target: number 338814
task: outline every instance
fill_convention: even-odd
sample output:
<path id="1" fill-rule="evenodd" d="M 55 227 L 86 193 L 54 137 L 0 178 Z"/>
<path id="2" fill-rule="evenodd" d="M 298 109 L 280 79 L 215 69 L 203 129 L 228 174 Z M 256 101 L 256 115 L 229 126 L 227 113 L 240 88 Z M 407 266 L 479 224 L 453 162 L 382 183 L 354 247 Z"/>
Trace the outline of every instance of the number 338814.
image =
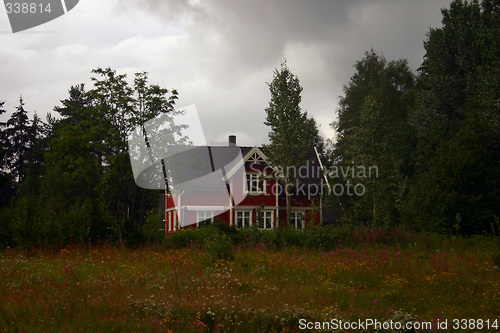
<path id="1" fill-rule="evenodd" d="M 28 3 L 23 3 L 15 2 L 13 3 L 6 3 L 5 6 L 8 14 L 14 13 L 15 14 L 28 14 L 45 13 L 49 13 L 52 11 L 50 5 L 50 3 L 46 4 Z"/>

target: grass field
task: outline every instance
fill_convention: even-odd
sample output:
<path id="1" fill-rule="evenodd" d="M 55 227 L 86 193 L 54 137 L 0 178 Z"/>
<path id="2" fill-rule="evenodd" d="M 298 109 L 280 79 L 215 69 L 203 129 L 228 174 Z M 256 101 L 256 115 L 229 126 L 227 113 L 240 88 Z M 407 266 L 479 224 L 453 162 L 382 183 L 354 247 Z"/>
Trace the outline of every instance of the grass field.
<path id="1" fill-rule="evenodd" d="M 228 238 L 218 239 L 224 252 L 221 257 L 213 247 L 192 244 L 184 249 L 153 246 L 131 249 L 102 245 L 98 247 L 75 246 L 56 251 L 40 250 L 34 251 L 6 250 L 0 251 L 0 332 L 299 332 L 299 319 L 322 322 L 333 320 L 354 321 L 367 319 L 398 322 L 425 321 L 436 323 L 454 319 L 484 320 L 483 325 L 500 324 L 500 271 L 492 259 L 495 239 L 483 237 L 471 239 L 444 239 L 414 234 L 397 241 L 379 241 L 380 235 L 370 231 L 359 236 L 359 242 L 346 246 L 339 244 L 332 250 L 324 250 L 284 245 L 278 249 L 261 242 L 244 241 L 232 247 Z M 495 331 L 494 326 L 487 330 L 484 325 L 482 331 Z"/>

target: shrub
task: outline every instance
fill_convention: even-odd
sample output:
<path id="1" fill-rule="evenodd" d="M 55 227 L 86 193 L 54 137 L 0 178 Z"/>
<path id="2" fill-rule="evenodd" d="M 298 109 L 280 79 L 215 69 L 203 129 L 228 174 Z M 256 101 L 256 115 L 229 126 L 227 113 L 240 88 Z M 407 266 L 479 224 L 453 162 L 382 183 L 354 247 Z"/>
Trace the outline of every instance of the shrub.
<path id="1" fill-rule="evenodd" d="M 222 260 L 233 261 L 235 258 L 235 253 L 232 241 L 228 235 L 224 234 L 217 234 L 210 238 L 205 241 L 205 248 L 208 255 L 212 261 Z"/>
<path id="2" fill-rule="evenodd" d="M 164 217 L 164 212 L 161 210 L 152 210 L 147 213 L 146 218 L 146 223 L 142 226 L 141 231 L 142 235 L 146 240 L 151 242 L 154 244 L 160 244 L 165 237 L 165 232 L 160 228 L 165 226 L 162 220 Z"/>
<path id="3" fill-rule="evenodd" d="M 218 218 L 216 218 L 211 226 L 216 227 L 220 234 L 221 233 L 232 236 L 232 235 L 236 235 L 238 232 L 238 231 L 235 226 L 230 226 L 225 222 L 222 220 Z"/>
<path id="4" fill-rule="evenodd" d="M 212 236 L 217 233 L 217 229 L 211 226 L 205 228 L 197 229 L 189 228 L 177 231 L 173 233 L 166 237 L 164 244 L 167 247 L 180 248 L 184 248 L 196 245 L 200 246 L 204 244 L 204 240 Z"/>

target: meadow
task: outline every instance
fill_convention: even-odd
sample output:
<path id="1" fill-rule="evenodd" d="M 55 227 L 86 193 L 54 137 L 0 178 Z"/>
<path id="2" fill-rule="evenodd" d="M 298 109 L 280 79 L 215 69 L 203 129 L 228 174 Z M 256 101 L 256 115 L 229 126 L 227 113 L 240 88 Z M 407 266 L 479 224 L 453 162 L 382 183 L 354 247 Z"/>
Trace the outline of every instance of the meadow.
<path id="1" fill-rule="evenodd" d="M 347 232 L 337 229 L 291 230 L 266 232 L 255 230 L 236 231 L 208 228 L 204 230 L 185 230 L 157 245 L 127 248 L 104 243 L 67 246 L 62 249 L 0 250 L 0 332 L 297 332 L 301 318 L 314 322 L 337 320 L 358 321 L 366 318 L 404 323 L 415 321 L 436 323 L 440 321 L 460 319 L 489 320 L 489 325 L 500 324 L 500 271 L 498 267 L 498 239 L 482 236 L 471 238 L 446 238 L 398 230 L 372 229 L 363 228 Z M 483 327 L 482 331 L 496 331 L 495 327 Z"/>

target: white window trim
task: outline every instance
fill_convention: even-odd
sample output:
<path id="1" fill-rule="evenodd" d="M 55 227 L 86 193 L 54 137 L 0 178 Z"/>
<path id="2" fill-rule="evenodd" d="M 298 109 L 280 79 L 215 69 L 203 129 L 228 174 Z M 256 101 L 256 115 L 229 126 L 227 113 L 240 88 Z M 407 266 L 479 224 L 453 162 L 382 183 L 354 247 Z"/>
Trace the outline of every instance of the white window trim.
<path id="1" fill-rule="evenodd" d="M 246 160 L 249 162 L 256 163 L 260 163 L 265 162 L 265 159 L 259 154 L 260 153 L 256 151 Z"/>
<path id="2" fill-rule="evenodd" d="M 291 211 L 291 215 L 290 222 L 296 229 L 305 229 L 305 220 L 303 217 L 303 216 L 305 213 L 305 211 L 297 210 L 293 210 L 295 211 Z M 297 228 L 296 222 L 300 219 L 302 227 L 303 228 Z"/>
<path id="3" fill-rule="evenodd" d="M 196 226 L 199 227 L 199 223 L 206 220 L 210 219 L 211 223 L 213 223 L 214 219 L 214 211 L 212 210 L 198 210 L 196 213 Z M 201 220 L 201 216 L 203 215 L 203 217 Z M 209 215 L 208 217 L 206 216 Z"/>
<path id="4" fill-rule="evenodd" d="M 253 195 L 260 194 L 266 194 L 266 180 L 264 179 L 259 179 L 259 173 L 255 172 L 246 172 L 246 174 L 243 181 L 244 181 L 245 194 L 249 194 Z M 255 191 L 251 190 L 252 186 L 247 186 L 247 176 L 249 175 L 253 177 L 254 175 L 258 177 L 255 179 L 251 179 L 251 182 L 255 181 L 260 182 L 262 182 L 262 191 Z"/>
<path id="5" fill-rule="evenodd" d="M 238 218 L 239 220 L 238 214 L 240 213 L 242 214 L 241 219 L 242 217 L 242 224 L 241 228 L 250 227 L 252 226 L 252 210 L 236 210 L 235 213 L 235 224 L 236 228 L 240 228 L 240 226 L 238 226 Z M 245 225 L 245 219 L 246 219 L 248 218 L 248 225 Z M 246 217 L 245 218 L 245 213 L 248 213 L 248 217 Z"/>
<path id="6" fill-rule="evenodd" d="M 271 210 L 267 209 L 269 210 L 264 210 L 262 211 L 263 215 L 263 225 L 262 229 L 265 230 L 269 230 L 274 229 L 274 210 Z M 270 214 L 270 228 L 267 228 L 266 225 L 266 214 Z"/>

